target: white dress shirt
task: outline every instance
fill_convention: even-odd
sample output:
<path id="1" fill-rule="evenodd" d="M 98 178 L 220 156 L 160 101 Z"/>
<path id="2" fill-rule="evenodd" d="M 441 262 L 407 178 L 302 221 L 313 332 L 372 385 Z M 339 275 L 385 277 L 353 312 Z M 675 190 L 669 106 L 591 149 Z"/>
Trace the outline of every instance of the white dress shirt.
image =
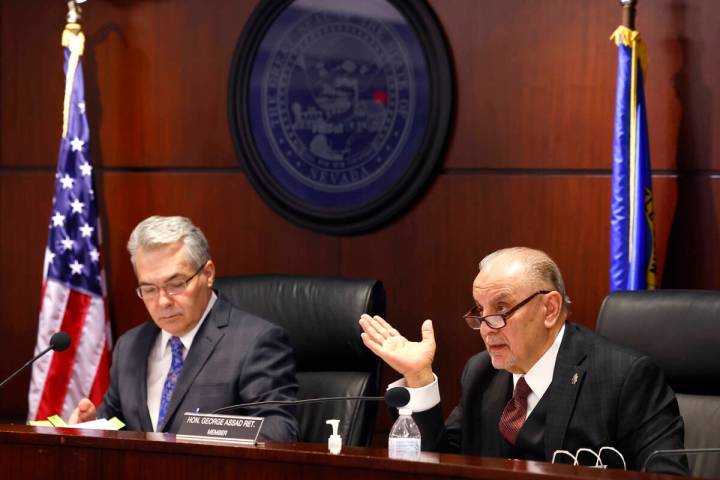
<path id="1" fill-rule="evenodd" d="M 552 382 L 555 365 L 559 349 L 565 329 L 564 323 L 552 344 L 536 363 L 529 369 L 524 376 L 525 380 L 532 391 L 527 398 L 527 404 L 526 419 L 539 402 L 542 397 Z M 513 374 L 513 388 L 516 386 L 521 374 Z"/>
<path id="2" fill-rule="evenodd" d="M 150 415 L 153 428 L 157 432 L 157 423 L 164 384 L 172 362 L 172 353 L 169 342 L 173 335 L 161 329 L 160 335 L 158 335 L 148 357 L 147 364 L 147 405 Z M 183 360 L 186 358 L 193 342 L 196 334 L 217 299 L 217 295 L 213 291 L 207 306 L 201 318 L 192 330 L 179 338 L 183 346 Z"/>
<path id="3" fill-rule="evenodd" d="M 532 391 L 528 397 L 528 406 L 526 414 L 526 419 L 538 403 L 552 382 L 555 364 L 565 329 L 564 323 L 550 347 L 530 369 L 525 375 L 525 379 Z M 406 387 L 410 394 L 410 401 L 405 408 L 411 408 L 413 412 L 421 412 L 434 407 L 440 402 L 440 396 L 437 376 L 434 375 L 434 380 L 431 384 L 418 388 L 408 388 L 404 378 L 390 384 L 387 389 L 395 387 Z M 513 387 L 522 375 L 513 373 Z"/>

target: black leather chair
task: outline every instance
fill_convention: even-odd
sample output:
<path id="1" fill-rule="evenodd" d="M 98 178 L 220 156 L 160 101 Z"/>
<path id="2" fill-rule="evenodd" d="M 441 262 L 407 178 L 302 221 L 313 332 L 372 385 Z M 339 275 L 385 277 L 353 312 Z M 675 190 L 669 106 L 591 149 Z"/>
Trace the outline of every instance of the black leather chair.
<path id="1" fill-rule="evenodd" d="M 695 290 L 657 290 L 650 291 L 615 292 L 608 295 L 602 304 L 596 326 L 598 332 L 616 342 L 648 355 L 662 368 L 677 396 L 681 413 L 685 422 L 685 448 L 720 447 L 720 330 L 720 292 Z M 720 478 L 720 453 L 705 453 L 688 456 L 692 475 L 707 478 Z"/>
<path id="2" fill-rule="evenodd" d="M 277 275 L 259 275 L 218 278 L 215 286 L 231 303 L 248 312 L 255 314 L 284 328 L 295 351 L 299 386 L 298 399 L 322 397 L 378 395 L 379 389 L 381 361 L 362 344 L 358 319 L 362 313 L 384 315 L 386 302 L 383 284 L 376 280 Z M 378 405 L 371 401 L 336 401 L 298 406 L 299 441 L 312 442 L 326 442 L 332 428 L 324 422 L 329 419 L 340 419 L 340 432 L 344 445 L 370 446 Z"/>

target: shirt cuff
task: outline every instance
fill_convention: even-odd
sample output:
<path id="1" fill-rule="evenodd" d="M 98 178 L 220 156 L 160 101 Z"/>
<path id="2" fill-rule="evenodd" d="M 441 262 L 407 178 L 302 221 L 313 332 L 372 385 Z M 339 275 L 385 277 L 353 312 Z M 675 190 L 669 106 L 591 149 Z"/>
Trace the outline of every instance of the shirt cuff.
<path id="1" fill-rule="evenodd" d="M 404 387 L 410 392 L 410 401 L 404 408 L 410 408 L 414 412 L 420 412 L 428 410 L 440 403 L 440 396 L 437 376 L 433 373 L 434 381 L 431 383 L 423 387 L 415 388 L 406 387 L 406 382 L 404 378 L 402 378 L 388 385 L 387 389 L 398 387 Z"/>

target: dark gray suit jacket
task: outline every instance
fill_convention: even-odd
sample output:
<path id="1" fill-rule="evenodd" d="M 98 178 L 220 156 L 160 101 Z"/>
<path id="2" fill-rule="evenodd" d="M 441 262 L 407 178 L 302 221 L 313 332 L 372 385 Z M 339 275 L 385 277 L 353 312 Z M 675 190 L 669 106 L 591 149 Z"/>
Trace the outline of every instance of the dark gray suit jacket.
<path id="1" fill-rule="evenodd" d="M 575 453 L 578 448 L 587 447 L 596 451 L 603 446 L 613 446 L 624 455 L 628 469 L 639 470 L 647 456 L 656 449 L 684 448 L 684 424 L 674 395 L 659 368 L 646 357 L 613 344 L 584 327 L 568 322 L 556 362 L 552 383 L 541 399 L 546 417 L 544 428 L 544 460 L 551 461 L 554 450 L 563 449 Z M 489 456 L 507 457 L 509 452 L 524 459 L 523 452 L 518 452 L 499 434 L 498 423 L 503 409 L 512 395 L 512 373 L 492 367 L 488 352 L 481 352 L 468 360 L 462 378 L 462 400 L 443 424 L 441 405 L 413 415 L 421 430 L 423 449 Z M 659 458 L 648 467 L 650 471 L 689 474 L 685 456 Z M 536 413 L 534 409 L 527 421 Z"/>
<path id="2" fill-rule="evenodd" d="M 296 398 L 297 385 L 293 352 L 282 329 L 260 318 L 237 309 L 220 296 L 198 331 L 187 355 L 169 405 L 164 423 L 158 431 L 177 433 L 185 412 L 209 412 L 228 405 L 268 400 L 292 400 Z M 118 416 L 130 431 L 154 431 L 147 405 L 147 359 L 160 330 L 151 320 L 130 330 L 120 337 L 114 347 L 109 388 L 98 410 L 98 418 Z M 238 414 L 265 418 L 260 434 L 262 440 L 297 440 L 297 424 L 292 406 L 265 406 L 246 409 Z"/>

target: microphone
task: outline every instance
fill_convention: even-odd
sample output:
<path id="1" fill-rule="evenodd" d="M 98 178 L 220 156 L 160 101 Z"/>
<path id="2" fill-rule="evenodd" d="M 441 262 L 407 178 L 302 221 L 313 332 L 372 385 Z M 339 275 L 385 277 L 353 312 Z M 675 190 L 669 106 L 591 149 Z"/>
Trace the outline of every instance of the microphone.
<path id="1" fill-rule="evenodd" d="M 659 457 L 680 455 L 708 453 L 720 453 L 720 447 L 712 447 L 708 448 L 701 448 L 679 449 L 662 449 L 653 451 L 645 460 L 642 467 L 641 472 L 646 472 L 648 466 L 652 460 Z"/>
<path id="2" fill-rule="evenodd" d="M 361 396 L 331 397 L 315 398 L 299 400 L 276 400 L 253 402 L 228 406 L 217 409 L 211 412 L 211 414 L 217 414 L 243 408 L 267 405 L 298 405 L 327 402 L 328 401 L 344 401 L 348 400 L 369 401 L 385 401 L 389 406 L 397 408 L 403 407 L 409 403 L 410 399 L 410 393 L 408 389 L 403 387 L 395 387 L 388 390 L 384 396 Z"/>
<path id="3" fill-rule="evenodd" d="M 0 383 L 0 388 L 13 378 L 20 372 L 51 350 L 58 352 L 64 351 L 70 346 L 71 338 L 68 333 L 61 331 L 52 335 L 48 347 L 22 366 Z"/>
<path id="4" fill-rule="evenodd" d="M 61 331 L 56 333 L 51 337 L 48 348 L 38 356 L 42 355 L 51 349 L 58 352 L 61 352 L 65 350 L 70 346 L 71 342 L 71 338 L 69 334 L 65 332 Z"/>

